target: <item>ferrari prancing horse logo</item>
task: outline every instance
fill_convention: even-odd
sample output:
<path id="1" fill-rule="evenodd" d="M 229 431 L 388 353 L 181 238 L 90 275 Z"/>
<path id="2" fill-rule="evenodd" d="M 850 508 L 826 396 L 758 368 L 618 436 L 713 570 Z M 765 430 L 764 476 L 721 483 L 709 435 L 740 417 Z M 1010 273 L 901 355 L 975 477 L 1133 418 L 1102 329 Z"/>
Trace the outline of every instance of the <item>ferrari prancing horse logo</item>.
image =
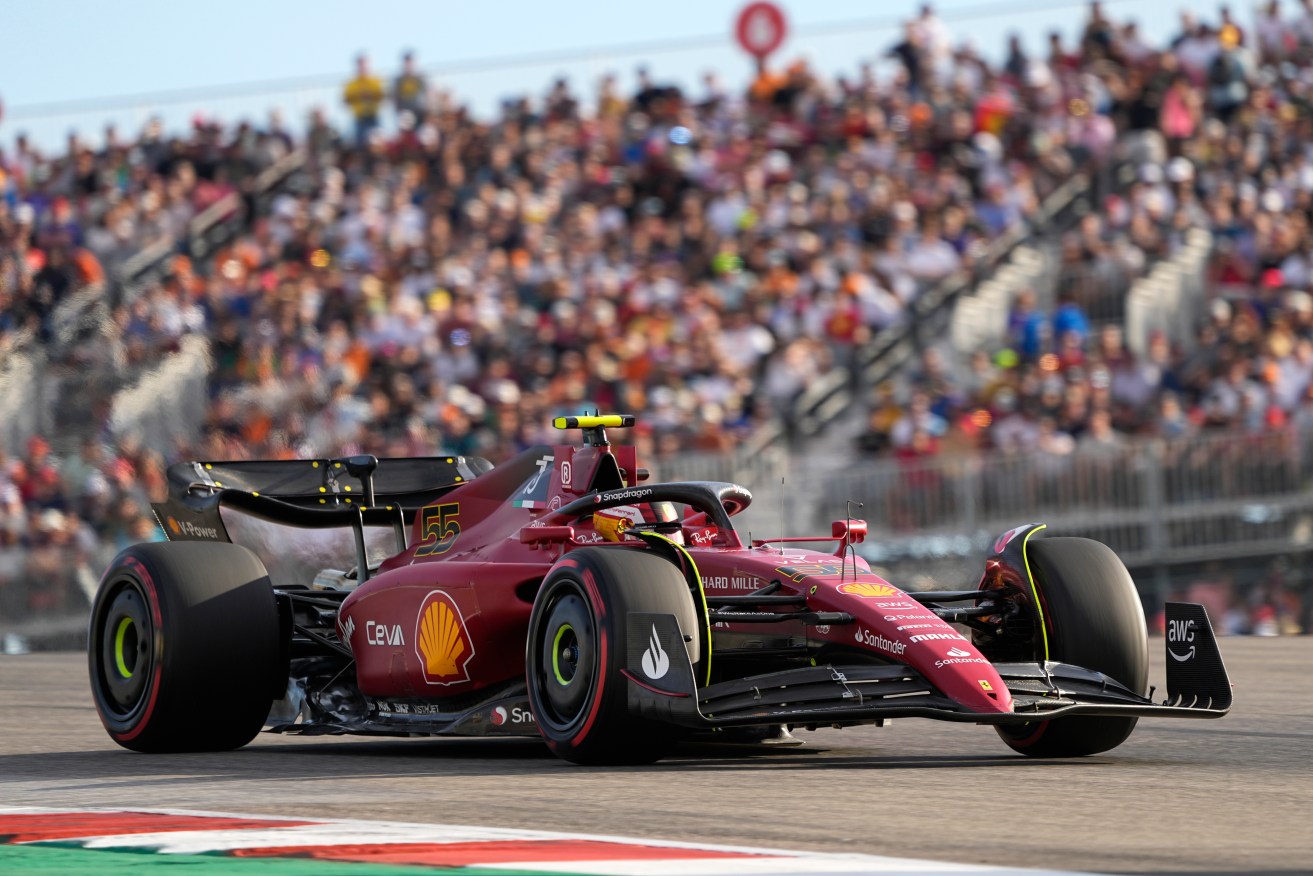
<path id="1" fill-rule="evenodd" d="M 428 684 L 444 686 L 469 681 L 468 663 L 475 653 L 459 609 L 454 600 L 444 591 L 434 590 L 427 595 L 421 605 L 417 622 L 415 641 L 425 680 Z"/>

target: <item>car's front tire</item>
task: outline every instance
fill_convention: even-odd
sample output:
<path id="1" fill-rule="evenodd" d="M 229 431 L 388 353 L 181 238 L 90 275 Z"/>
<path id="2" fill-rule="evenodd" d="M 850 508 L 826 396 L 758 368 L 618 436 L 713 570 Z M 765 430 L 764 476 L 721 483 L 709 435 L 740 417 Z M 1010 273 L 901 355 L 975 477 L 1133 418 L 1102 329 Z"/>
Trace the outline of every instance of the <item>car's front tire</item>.
<path id="1" fill-rule="evenodd" d="M 1146 624 L 1140 599 L 1127 569 L 1116 554 L 1104 544 L 1086 538 L 1058 537 L 1032 540 L 1025 548 L 1044 617 L 1044 633 L 1035 637 L 1042 643 L 1047 636 L 1048 659 L 1099 671 L 1143 696 L 1147 685 L 1148 665 Z M 1135 717 L 1072 717 L 997 728 L 1000 736 L 1014 750 L 1032 757 L 1072 757 L 1096 754 L 1115 748 L 1127 739 L 1138 722 Z M 1037 660 L 1044 659 L 1042 644 L 1033 656 Z"/>
<path id="2" fill-rule="evenodd" d="M 91 688 L 97 711 L 111 738 L 124 748 L 147 753 L 230 750 L 248 744 L 262 728 L 273 701 L 273 675 L 279 666 L 279 623 L 275 599 L 264 564 L 247 549 L 224 542 L 141 543 L 121 551 L 105 574 L 92 607 L 88 653 Z"/>
<path id="3" fill-rule="evenodd" d="M 562 759 L 586 765 L 651 763 L 664 755 L 677 735 L 674 729 L 629 713 L 627 680 L 622 673 L 628 651 L 626 618 L 632 612 L 674 615 L 687 638 L 686 645 L 691 663 L 698 664 L 703 643 L 688 583 L 672 564 L 653 553 L 617 548 L 587 548 L 571 552 L 552 569 L 539 589 L 530 620 L 526 656 L 526 673 L 529 698 L 538 728 L 550 749 Z"/>

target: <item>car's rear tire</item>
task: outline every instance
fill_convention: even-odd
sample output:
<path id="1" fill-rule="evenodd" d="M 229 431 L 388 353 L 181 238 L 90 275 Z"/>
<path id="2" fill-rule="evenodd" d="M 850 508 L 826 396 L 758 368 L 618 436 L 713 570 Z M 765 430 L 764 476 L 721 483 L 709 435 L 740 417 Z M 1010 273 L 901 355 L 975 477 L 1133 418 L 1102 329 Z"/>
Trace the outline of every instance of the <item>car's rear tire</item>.
<path id="1" fill-rule="evenodd" d="M 172 542 L 138 544 L 119 553 L 105 574 L 92 607 L 88 652 L 91 687 L 97 711 L 111 738 L 125 748 L 148 753 L 231 750 L 249 743 L 262 728 L 274 698 L 272 678 L 280 662 L 278 611 L 267 573 L 261 561 L 246 548 L 226 543 Z"/>
<path id="2" fill-rule="evenodd" d="M 1049 659 L 1099 671 L 1142 695 L 1147 686 L 1148 664 L 1146 624 L 1140 599 L 1127 569 L 1114 552 L 1104 544 L 1085 538 L 1056 537 L 1032 540 L 1027 546 L 1027 555 L 1043 611 Z M 1066 718 L 997 728 L 1000 736 L 1014 750 L 1033 757 L 1074 757 L 1101 753 L 1115 748 L 1127 739 L 1138 722 L 1134 717 L 1099 717 Z M 1034 659 L 1044 659 L 1041 645 Z"/>
<path id="3" fill-rule="evenodd" d="M 587 765 L 651 763 L 664 755 L 678 735 L 675 729 L 629 713 L 627 679 L 622 675 L 628 651 L 626 617 L 632 612 L 674 615 L 685 637 L 690 660 L 696 667 L 704 647 L 688 582 L 672 564 L 653 553 L 615 548 L 588 548 L 571 552 L 551 570 L 537 594 L 530 620 L 526 656 L 528 694 L 538 728 L 549 748 L 562 759 Z"/>

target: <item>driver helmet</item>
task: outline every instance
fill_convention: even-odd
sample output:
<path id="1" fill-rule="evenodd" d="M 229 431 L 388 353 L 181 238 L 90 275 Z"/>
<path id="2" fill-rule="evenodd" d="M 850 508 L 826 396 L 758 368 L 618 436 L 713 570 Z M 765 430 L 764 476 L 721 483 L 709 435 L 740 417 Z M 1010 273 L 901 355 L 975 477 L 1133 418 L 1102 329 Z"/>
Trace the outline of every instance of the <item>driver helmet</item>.
<path id="1" fill-rule="evenodd" d="M 678 531 L 679 515 L 672 502 L 657 502 L 618 506 L 595 512 L 593 516 L 593 528 L 608 541 L 619 542 L 625 539 L 627 530 L 637 526 L 661 529 L 661 524 L 668 524 Z"/>

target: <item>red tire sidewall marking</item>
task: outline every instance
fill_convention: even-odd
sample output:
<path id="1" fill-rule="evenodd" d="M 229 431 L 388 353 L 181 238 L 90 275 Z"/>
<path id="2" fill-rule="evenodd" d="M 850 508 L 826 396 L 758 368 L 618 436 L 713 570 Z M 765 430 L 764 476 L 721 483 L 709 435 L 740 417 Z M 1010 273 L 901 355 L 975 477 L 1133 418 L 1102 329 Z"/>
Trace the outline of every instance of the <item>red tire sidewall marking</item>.
<path id="1" fill-rule="evenodd" d="M 1037 743 L 1043 736 L 1049 725 L 1050 721 L 1042 721 L 1034 732 L 1027 736 L 1020 739 L 1011 740 L 1011 744 L 1017 748 L 1027 748 Z"/>
<path id="2" fill-rule="evenodd" d="M 152 676 L 146 705 L 134 728 L 126 733 L 116 733 L 111 730 L 111 735 L 117 740 L 125 742 L 133 740 L 145 730 L 156 706 L 161 682 L 164 643 L 159 595 L 150 573 L 140 561 L 133 557 L 128 557 L 123 564 L 131 570 L 147 595 L 147 601 L 150 607 L 155 636 L 153 637 Z"/>
<path id="3" fill-rule="evenodd" d="M 606 625 L 605 609 L 592 570 L 585 568 L 579 578 L 588 595 L 592 605 L 598 645 L 598 656 L 596 664 L 597 680 L 594 697 L 587 715 L 579 731 L 573 737 L 572 744 L 576 747 L 584 741 L 595 723 L 606 691 L 606 675 L 607 657 L 609 646 L 609 635 Z"/>

